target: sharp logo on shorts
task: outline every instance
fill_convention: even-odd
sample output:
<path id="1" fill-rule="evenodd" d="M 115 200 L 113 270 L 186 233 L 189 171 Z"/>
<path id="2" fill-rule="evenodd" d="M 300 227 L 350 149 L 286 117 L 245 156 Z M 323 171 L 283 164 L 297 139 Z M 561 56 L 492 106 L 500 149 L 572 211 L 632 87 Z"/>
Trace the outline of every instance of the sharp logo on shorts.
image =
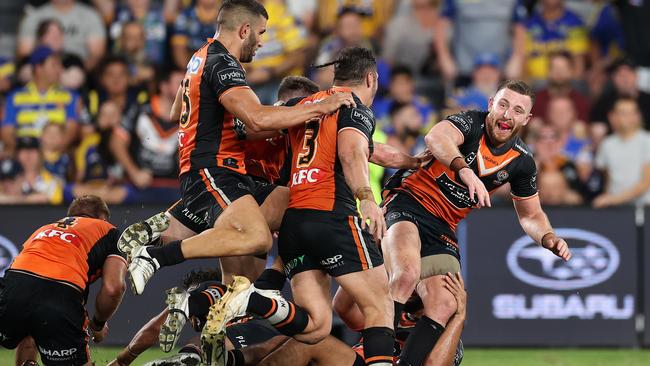
<path id="1" fill-rule="evenodd" d="M 233 68 L 229 68 L 219 71 L 217 74 L 218 79 L 221 84 L 225 85 L 230 82 L 236 82 L 245 83 L 245 75 L 243 71 L 239 69 Z"/>
<path id="2" fill-rule="evenodd" d="M 77 348 L 64 349 L 58 350 L 49 350 L 39 346 L 38 348 L 41 353 L 49 358 L 60 359 L 69 359 L 71 355 L 72 356 L 77 352 Z"/>
<path id="3" fill-rule="evenodd" d="M 203 62 L 202 58 L 195 55 L 194 55 L 188 63 L 187 68 L 187 72 L 191 74 L 197 74 L 200 67 Z"/>
<path id="4" fill-rule="evenodd" d="M 572 259 L 566 262 L 535 243 L 527 236 L 523 236 L 513 243 L 507 254 L 507 263 L 510 270 L 515 277 L 532 286 L 555 290 L 571 290 L 591 287 L 608 280 L 617 271 L 620 260 L 619 252 L 609 239 L 596 233 L 578 229 L 565 229 L 556 229 L 556 234 L 566 240 L 572 252 Z"/>
<path id="5" fill-rule="evenodd" d="M 332 269 L 343 265 L 345 261 L 342 261 L 343 256 L 339 254 L 336 255 L 325 259 L 320 261 L 321 265 L 328 269 Z"/>
<path id="6" fill-rule="evenodd" d="M 284 266 L 285 273 L 288 275 L 291 271 L 304 262 L 304 255 L 297 257 L 290 261 L 286 264 Z"/>
<path id="7" fill-rule="evenodd" d="M 0 275 L 4 275 L 5 270 L 9 267 L 13 260 L 18 254 L 16 247 L 10 240 L 5 237 L 0 235 Z"/>
<path id="8" fill-rule="evenodd" d="M 57 237 L 61 240 L 68 243 L 72 243 L 72 241 L 78 237 L 74 234 L 62 231 L 53 229 L 46 229 L 37 234 L 33 239 L 53 238 Z"/>
<path id="9" fill-rule="evenodd" d="M 300 185 L 306 183 L 316 183 L 320 177 L 320 169 L 316 168 L 310 169 L 302 169 L 292 175 L 292 186 Z"/>

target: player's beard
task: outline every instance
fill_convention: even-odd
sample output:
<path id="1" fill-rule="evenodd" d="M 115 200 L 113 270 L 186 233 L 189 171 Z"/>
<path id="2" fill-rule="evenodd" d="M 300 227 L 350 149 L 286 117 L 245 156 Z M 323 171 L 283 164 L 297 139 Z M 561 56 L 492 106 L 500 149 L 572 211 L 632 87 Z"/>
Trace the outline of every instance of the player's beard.
<path id="1" fill-rule="evenodd" d="M 257 47 L 257 42 L 253 33 L 252 32 L 242 46 L 242 49 L 240 58 L 240 62 L 244 63 L 248 63 L 252 61 Z"/>
<path id="2" fill-rule="evenodd" d="M 518 134 L 522 127 L 523 126 L 517 126 L 515 122 L 513 121 L 501 118 L 497 118 L 490 112 L 487 117 L 486 126 L 487 133 L 490 140 L 493 144 L 499 146 L 509 141 Z M 507 134 L 499 129 L 498 124 L 500 122 L 506 123 L 513 126 L 509 133 Z"/>

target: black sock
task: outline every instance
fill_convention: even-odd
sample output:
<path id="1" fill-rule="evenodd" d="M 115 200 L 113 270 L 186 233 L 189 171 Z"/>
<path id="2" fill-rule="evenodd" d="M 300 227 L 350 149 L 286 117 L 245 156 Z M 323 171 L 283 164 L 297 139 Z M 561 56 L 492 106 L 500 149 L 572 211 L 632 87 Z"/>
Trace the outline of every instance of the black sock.
<path id="1" fill-rule="evenodd" d="M 147 247 L 147 251 L 149 255 L 156 259 L 161 267 L 169 266 L 181 263 L 185 260 L 181 248 L 181 241 L 177 240 L 164 245 L 159 247 Z"/>
<path id="2" fill-rule="evenodd" d="M 393 365 L 394 333 L 392 329 L 385 327 L 373 327 L 362 330 L 362 335 L 364 343 L 364 356 L 366 365 L 385 366 Z"/>
<path id="3" fill-rule="evenodd" d="M 190 296 L 188 300 L 189 306 L 189 317 L 195 316 L 201 319 L 206 318 L 209 311 L 210 306 L 214 304 L 227 290 L 227 286 L 215 281 L 210 281 L 205 283 L 190 292 Z"/>
<path id="4" fill-rule="evenodd" d="M 422 316 L 409 336 L 402 351 L 398 365 L 409 366 L 417 366 L 422 365 L 428 355 L 432 350 L 435 344 L 443 332 L 444 331 L 444 327 L 426 316 Z"/>
<path id="5" fill-rule="evenodd" d="M 302 332 L 307 327 L 309 320 L 307 312 L 298 306 L 284 299 L 275 300 L 254 292 L 251 293 L 247 309 L 247 312 L 254 314 L 266 319 L 281 333 L 287 336 L 293 336 Z"/>
<path id="6" fill-rule="evenodd" d="M 243 366 L 245 365 L 245 361 L 244 356 L 241 350 L 237 349 L 232 350 L 228 351 L 227 360 L 226 366 Z"/>
<path id="7" fill-rule="evenodd" d="M 394 302 L 394 328 L 392 329 L 397 329 L 398 326 L 401 319 L 402 312 L 404 308 L 405 304 L 395 301 Z"/>
<path id="8" fill-rule="evenodd" d="M 254 286 L 259 289 L 268 290 L 282 290 L 286 281 L 286 277 L 285 274 L 276 270 L 271 268 L 266 268 L 263 272 L 257 279 L 254 283 Z"/>

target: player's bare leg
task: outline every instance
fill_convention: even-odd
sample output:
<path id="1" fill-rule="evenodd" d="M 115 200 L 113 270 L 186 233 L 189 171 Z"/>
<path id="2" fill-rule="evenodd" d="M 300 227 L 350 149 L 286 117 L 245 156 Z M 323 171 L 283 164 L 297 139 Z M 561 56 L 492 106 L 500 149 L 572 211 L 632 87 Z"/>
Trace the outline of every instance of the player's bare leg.
<path id="1" fill-rule="evenodd" d="M 289 188 L 278 185 L 264 201 L 260 208 L 271 231 L 275 231 L 279 230 L 281 222 L 289 201 Z"/>
<path id="2" fill-rule="evenodd" d="M 417 226 L 411 222 L 407 221 L 402 221 L 396 223 L 389 228 L 386 235 L 381 242 L 383 255 L 389 278 L 390 294 L 394 302 L 395 315 L 396 313 L 394 324 L 396 324 L 406 302 L 410 297 L 415 289 L 420 279 L 421 270 L 420 265 L 420 253 L 421 245 L 419 236 Z"/>
<path id="3" fill-rule="evenodd" d="M 289 339 L 276 350 L 258 363 L 249 363 L 246 357 L 246 365 L 274 366 L 295 365 L 300 366 L 314 364 L 321 366 L 360 365 L 366 364 L 349 346 L 332 336 L 328 336 L 320 342 L 314 345 L 310 345 L 299 342 L 294 339 Z M 249 349 L 244 349 L 244 357 L 248 355 Z"/>
<path id="4" fill-rule="evenodd" d="M 339 287 L 336 292 L 333 301 L 333 306 L 334 310 L 345 324 L 352 330 L 359 331 L 364 328 L 364 317 L 361 311 L 350 294 L 341 287 Z"/>
<path id="5" fill-rule="evenodd" d="M 161 247 L 155 248 L 140 247 L 132 252 L 133 259 L 129 267 L 133 289 L 136 294 L 141 294 L 146 284 L 158 268 L 183 262 L 186 259 L 250 255 L 266 253 L 271 247 L 272 241 L 271 234 L 259 207 L 251 195 L 246 195 L 231 203 L 216 220 L 214 227 L 190 238 L 180 241 L 174 241 Z"/>
<path id="6" fill-rule="evenodd" d="M 30 336 L 23 339 L 18 345 L 15 352 L 15 360 L 16 366 L 22 366 L 24 362 L 31 361 L 38 361 L 38 350 L 35 343 L 34 339 Z"/>
<path id="7" fill-rule="evenodd" d="M 233 279 L 233 275 L 243 276 L 249 279 L 250 282 L 254 282 L 265 269 L 266 260 L 253 256 L 239 256 L 235 257 L 226 257 L 220 258 L 222 277 L 222 283 L 231 283 Z"/>

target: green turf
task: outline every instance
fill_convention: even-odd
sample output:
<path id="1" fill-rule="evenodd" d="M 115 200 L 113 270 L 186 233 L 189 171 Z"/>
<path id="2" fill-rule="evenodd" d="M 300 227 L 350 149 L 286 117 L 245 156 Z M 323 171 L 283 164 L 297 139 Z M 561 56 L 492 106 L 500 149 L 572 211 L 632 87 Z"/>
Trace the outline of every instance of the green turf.
<path id="1" fill-rule="evenodd" d="M 610 349 L 467 349 L 462 366 L 635 366 L 650 365 L 650 350 Z M 120 349 L 116 348 L 101 348 L 95 347 L 92 352 L 96 366 L 105 365 L 113 359 Z M 145 362 L 166 355 L 161 351 L 150 349 L 133 363 L 134 366 L 140 365 Z M 13 352 L 2 349 L 0 353 L 0 365 L 13 365 Z"/>

